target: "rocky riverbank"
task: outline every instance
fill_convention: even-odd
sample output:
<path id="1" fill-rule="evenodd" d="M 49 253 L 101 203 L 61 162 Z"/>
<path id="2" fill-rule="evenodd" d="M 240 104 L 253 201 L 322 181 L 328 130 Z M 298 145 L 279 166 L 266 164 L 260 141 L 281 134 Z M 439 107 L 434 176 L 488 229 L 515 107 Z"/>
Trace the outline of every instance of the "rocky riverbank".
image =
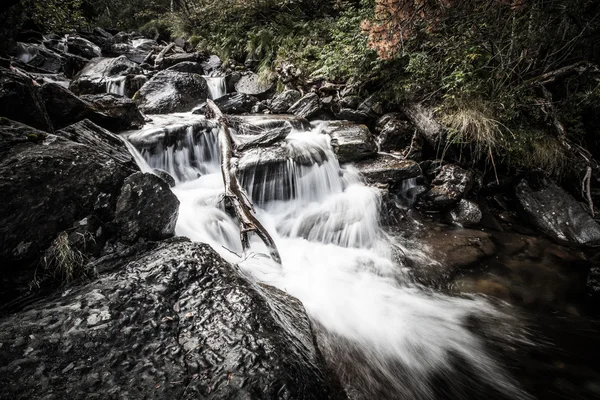
<path id="1" fill-rule="evenodd" d="M 0 68 L 0 361 L 1 398 L 252 398 L 324 399 L 363 398 L 343 370 L 337 370 L 314 329 L 301 301 L 269 285 L 260 284 L 216 253 L 210 246 L 174 236 L 180 203 L 172 188 L 197 176 L 214 154 L 194 150 L 209 147 L 215 124 L 191 113 L 202 113 L 205 100 L 212 97 L 237 132 L 238 176 L 256 205 L 293 199 L 302 188 L 293 178 L 274 188 L 273 177 L 291 176 L 289 169 L 337 163 L 377 192 L 380 226 L 398 245 L 394 268 L 407 273 L 417 284 L 456 296 L 484 295 L 496 302 L 505 302 L 545 320 L 555 313 L 578 322 L 599 315 L 600 271 L 595 248 L 600 244 L 600 226 L 582 201 L 541 174 L 493 177 L 462 162 L 450 146 L 443 159 L 438 153 L 444 127 L 427 107 L 415 103 L 394 111 L 373 97 L 361 98 L 353 85 L 334 85 L 322 81 L 299 85 L 288 70 L 278 78 L 285 89 L 277 92 L 275 82 L 262 82 L 253 71 L 191 48 L 184 40 L 163 44 L 133 33 L 111 33 L 98 28 L 90 32 L 45 36 L 36 42 L 18 43 L 10 59 L 3 59 Z M 579 399 L 599 395 L 597 371 L 591 370 L 584 348 L 576 348 L 567 360 L 554 356 L 534 373 L 553 375 L 554 383 L 541 389 L 535 377 L 518 376 L 525 389 L 544 399 L 576 394 Z M 294 147 L 291 133 L 304 130 L 323 134 L 335 157 L 320 148 Z M 155 155 L 173 171 L 141 170 L 130 151 L 131 144 L 143 155 Z M 586 372 L 575 382 L 550 364 L 563 362 Z M 214 78 L 222 79 L 227 92 L 215 99 Z M 160 115 L 187 112 L 176 122 Z M 514 361 L 521 374 L 530 362 Z M 310 240 L 314 232 L 298 232 L 296 236 Z M 586 337 L 590 348 L 598 347 L 598 339 Z M 186 153 L 185 163 L 173 155 Z M 595 330 L 599 325 L 592 319 L 587 321 Z M 569 324 L 561 328 L 568 336 Z"/>

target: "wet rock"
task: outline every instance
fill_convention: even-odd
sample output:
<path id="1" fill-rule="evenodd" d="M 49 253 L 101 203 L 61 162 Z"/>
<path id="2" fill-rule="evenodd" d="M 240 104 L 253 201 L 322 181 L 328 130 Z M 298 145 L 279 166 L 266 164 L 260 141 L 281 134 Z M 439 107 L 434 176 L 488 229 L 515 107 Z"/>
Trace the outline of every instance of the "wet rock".
<path id="1" fill-rule="evenodd" d="M 49 116 L 55 128 L 60 129 L 69 125 L 87 118 L 97 121 L 103 118 L 93 109 L 90 103 L 75 96 L 72 92 L 58 84 L 54 83 L 46 83 L 41 87 L 40 92 L 42 98 Z"/>
<path id="2" fill-rule="evenodd" d="M 273 98 L 268 105 L 268 107 L 272 112 L 277 114 L 281 113 L 285 113 L 295 102 L 299 100 L 302 96 L 300 92 L 296 90 L 286 90 Z"/>
<path id="3" fill-rule="evenodd" d="M 48 115 L 42 98 L 34 86 L 31 80 L 3 68 L 0 68 L 0 116 L 24 123 L 44 131 L 53 132 L 52 124 Z"/>
<path id="4" fill-rule="evenodd" d="M 321 133 L 328 134 L 331 138 L 331 144 L 340 162 L 341 163 L 356 162 L 364 159 L 376 157 L 377 149 L 373 136 L 369 130 L 365 125 L 361 125 L 346 121 L 329 121 L 322 124 L 321 129 Z"/>
<path id="5" fill-rule="evenodd" d="M 118 137 L 86 120 L 57 132 L 57 137 L 19 123 L 5 120 L 0 126 L 0 240 L 3 244 L 0 250 L 0 266 L 1 282 L 13 290 L 17 290 L 11 282 L 20 281 L 27 289 L 38 261 L 42 253 L 59 233 L 73 226 L 74 222 L 91 215 L 97 216 L 101 221 L 110 221 L 114 213 L 114 208 L 123 180 L 137 169 L 122 140 Z M 30 261 L 34 265 L 31 270 L 24 268 Z M 23 268 L 14 268 L 19 264 Z"/>
<path id="6" fill-rule="evenodd" d="M 343 108 L 334 113 L 335 117 L 339 119 L 344 120 L 350 121 L 358 123 L 365 123 L 372 119 L 370 115 L 361 111 L 351 109 L 347 108 Z"/>
<path id="7" fill-rule="evenodd" d="M 135 83 L 134 77 L 143 73 L 142 69 L 135 63 L 131 61 L 125 56 L 121 56 L 116 58 L 96 58 L 90 61 L 83 70 L 76 75 L 69 88 L 76 95 L 105 93 L 109 91 L 111 85 L 122 85 L 124 94 L 130 98 L 139 88 Z"/>
<path id="8" fill-rule="evenodd" d="M 258 76 L 254 73 L 247 73 L 242 75 L 235 85 L 235 90 L 236 92 L 250 95 L 255 96 L 260 99 L 264 99 L 272 92 L 274 88 L 274 84 L 271 82 L 261 82 Z"/>
<path id="9" fill-rule="evenodd" d="M 471 189 L 474 183 L 474 174 L 470 171 L 465 170 L 453 164 L 447 164 L 442 166 L 437 175 L 433 180 L 431 189 L 426 193 L 420 197 L 418 207 L 425 211 L 439 211 L 450 208 L 458 203 Z"/>
<path id="10" fill-rule="evenodd" d="M 218 71 L 221 67 L 222 65 L 222 61 L 218 56 L 214 55 L 210 55 L 209 57 L 204 59 L 201 63 L 201 65 L 207 75 L 214 71 Z M 236 91 L 234 90 L 227 90 L 230 91 Z M 250 94 L 252 93 L 247 93 Z"/>
<path id="11" fill-rule="evenodd" d="M 311 130 L 311 124 L 305 119 L 287 115 L 268 115 L 262 116 L 249 115 L 245 116 L 239 116 L 229 122 L 239 135 L 261 135 L 271 130 L 280 129 L 286 129 L 290 128 L 301 130 Z"/>
<path id="12" fill-rule="evenodd" d="M 144 117 L 139 110 L 136 104 L 131 99 L 112 93 L 104 93 L 106 94 L 86 95 L 80 96 L 83 100 L 88 102 L 98 112 L 102 114 L 98 119 L 91 118 L 95 122 L 109 130 L 118 131 L 141 128 L 145 122 Z"/>
<path id="13" fill-rule="evenodd" d="M 139 172 L 131 175 L 125 180 L 116 204 L 115 223 L 118 227 L 120 239 L 127 243 L 132 243 L 141 238 L 149 240 L 159 240 L 168 238 L 174 235 L 178 215 L 179 201 L 169 188 L 169 184 L 159 177 L 152 174 Z"/>
<path id="14" fill-rule="evenodd" d="M 158 67 L 160 69 L 166 69 L 180 63 L 184 62 L 188 62 L 199 63 L 206 59 L 206 54 L 197 52 L 193 53 L 178 53 L 166 56 L 164 58 L 162 62 Z"/>
<path id="15" fill-rule="evenodd" d="M 577 201 L 568 193 L 552 182 L 544 178 L 536 180 L 523 180 L 516 186 L 516 195 L 525 216 L 540 230 L 553 238 L 578 244 L 595 245 L 600 244 L 600 225 L 590 215 L 583 205 Z"/>
<path id="16" fill-rule="evenodd" d="M 176 183 L 175 179 L 167 172 L 163 170 L 159 169 L 155 169 L 154 168 L 153 173 L 164 181 L 170 186 L 168 187 L 173 187 L 177 184 Z"/>
<path id="17" fill-rule="evenodd" d="M 145 84 L 141 88 L 136 96 L 135 100 L 142 112 L 152 114 L 160 114 L 178 112 L 189 111 L 208 96 L 208 90 L 206 82 L 200 75 L 171 71 L 162 71 L 157 74 Z"/>
<path id="18" fill-rule="evenodd" d="M 465 199 L 461 199 L 454 209 L 448 213 L 447 217 L 450 223 L 456 224 L 462 226 L 471 226 L 476 225 L 480 223 L 482 219 L 482 212 L 479 206 L 475 202 Z"/>
<path id="19" fill-rule="evenodd" d="M 174 71 L 178 72 L 193 73 L 201 75 L 204 75 L 205 71 L 200 63 L 191 61 L 184 61 L 167 68 L 167 70 Z"/>
<path id="20" fill-rule="evenodd" d="M 345 96 L 340 99 L 339 104 L 341 108 L 344 108 L 356 110 L 360 104 L 361 104 L 362 100 L 360 97 L 356 96 Z"/>
<path id="21" fill-rule="evenodd" d="M 319 98 L 316 93 L 308 93 L 291 106 L 287 111 L 287 112 L 295 115 L 300 117 L 309 119 L 317 114 L 321 111 L 321 107 Z"/>
<path id="22" fill-rule="evenodd" d="M 415 131 L 414 127 L 406 120 L 403 114 L 399 113 L 392 113 L 382 116 L 376 123 L 376 131 L 379 135 L 379 139 L 380 149 L 387 152 L 392 151 L 400 151 L 410 146 L 413 135 Z"/>
<path id="23" fill-rule="evenodd" d="M 396 184 L 408 179 L 415 178 L 421 176 L 421 171 L 419 165 L 415 161 L 399 159 L 395 157 L 387 155 L 378 155 L 376 159 L 358 162 L 356 166 L 361 173 L 370 183 L 390 184 Z"/>
<path id="24" fill-rule="evenodd" d="M 215 100 L 215 103 L 223 113 L 228 114 L 238 114 L 249 113 L 254 105 L 258 102 L 257 98 L 253 96 L 241 93 L 230 93 Z"/>
<path id="25" fill-rule="evenodd" d="M 90 41 L 81 37 L 77 36 L 69 36 L 67 39 L 67 43 L 69 50 L 69 52 L 83 57 L 89 59 L 103 56 L 100 48 L 96 45 Z"/>
<path id="26" fill-rule="evenodd" d="M 19 42 L 16 49 L 17 53 L 17 58 L 24 63 L 50 73 L 56 73 L 64 71 L 65 67 L 66 61 L 62 56 L 40 44 L 23 43 Z"/>
<path id="27" fill-rule="evenodd" d="M 313 338 L 310 322 L 300 302 L 279 290 L 249 282 L 238 269 L 223 261 L 208 245 L 172 239 L 129 259 L 118 271 L 107 274 L 84 286 L 72 288 L 60 296 L 53 297 L 36 306 L 0 320 L 0 345 L 4 354 L 0 363 L 0 382 L 7 397 L 17 400 L 48 397 L 49 393 L 59 398 L 127 397 L 133 399 L 209 398 L 214 399 L 310 399 L 345 398 L 328 385 L 328 373 Z"/>

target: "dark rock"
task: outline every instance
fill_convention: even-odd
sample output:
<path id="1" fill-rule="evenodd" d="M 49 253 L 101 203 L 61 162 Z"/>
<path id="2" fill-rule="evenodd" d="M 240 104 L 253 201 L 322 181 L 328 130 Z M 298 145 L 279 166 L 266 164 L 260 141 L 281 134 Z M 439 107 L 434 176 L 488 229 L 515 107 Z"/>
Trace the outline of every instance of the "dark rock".
<path id="1" fill-rule="evenodd" d="M 375 117 L 383 114 L 383 106 L 379 99 L 377 95 L 371 95 L 366 99 L 358 106 L 357 110 L 361 112 L 371 116 L 373 118 L 377 118 Z"/>
<path id="2" fill-rule="evenodd" d="M 69 125 L 87 118 L 97 121 L 101 119 L 102 116 L 95 112 L 90 103 L 81 99 L 73 94 L 72 92 L 58 84 L 54 83 L 46 83 L 41 87 L 40 92 L 42 98 L 49 116 L 55 128 L 60 129 Z"/>
<path id="3" fill-rule="evenodd" d="M 75 77 L 79 72 L 83 70 L 89 61 L 85 58 L 74 54 L 68 53 L 63 53 L 62 56 L 65 60 L 64 71 L 65 76 L 70 79 Z"/>
<path id="4" fill-rule="evenodd" d="M 66 60 L 60 55 L 40 44 L 18 43 L 17 46 L 17 58 L 22 62 L 46 72 L 53 73 L 63 72 L 65 68 Z"/>
<path id="5" fill-rule="evenodd" d="M 144 117 L 139 110 L 136 104 L 131 99 L 111 93 L 90 95 L 82 95 L 81 98 L 91 104 L 92 107 L 102 115 L 96 119 L 91 118 L 95 122 L 109 130 L 118 131 L 141 128 L 145 122 Z"/>
<path id="6" fill-rule="evenodd" d="M 174 71 L 178 72 L 193 73 L 201 75 L 204 75 L 204 70 L 201 64 L 197 62 L 189 61 L 184 61 L 167 68 L 167 70 Z"/>
<path id="7" fill-rule="evenodd" d="M 153 173 L 164 181 L 170 186 L 168 187 L 174 187 L 176 186 L 176 182 L 174 178 L 167 172 L 163 170 L 159 169 L 155 169 L 154 168 Z"/>
<path id="8" fill-rule="evenodd" d="M 109 91 L 111 85 L 119 84 L 123 85 L 124 94 L 130 97 L 139 89 L 133 83 L 134 77 L 143 73 L 142 69 L 136 64 L 124 56 L 114 58 L 97 58 L 90 61 L 83 70 L 76 75 L 69 88 L 77 95 L 86 94 L 90 94 L 105 93 Z"/>
<path id="9" fill-rule="evenodd" d="M 139 172 L 131 175 L 125 180 L 116 204 L 115 223 L 118 227 L 120 239 L 127 243 L 132 243 L 141 238 L 149 240 L 160 240 L 174 236 L 175 226 L 178 216 L 179 200 L 171 191 L 167 182 L 153 174 Z"/>
<path id="10" fill-rule="evenodd" d="M 182 62 L 188 62 L 199 63 L 205 59 L 206 55 L 202 53 L 196 52 L 194 53 L 178 53 L 165 56 L 162 62 L 158 67 L 160 69 L 166 69 Z"/>
<path id="11" fill-rule="evenodd" d="M 113 35 L 104 29 L 103 29 L 99 27 L 95 27 L 93 30 L 93 34 L 97 36 L 103 37 L 104 39 L 108 40 L 113 38 Z"/>
<path id="12" fill-rule="evenodd" d="M 447 217 L 450 223 L 456 224 L 462 226 L 471 226 L 476 225 L 480 223 L 482 219 L 482 212 L 479 206 L 474 202 L 465 199 L 461 199 L 454 209 L 449 212 Z"/>
<path id="13" fill-rule="evenodd" d="M 357 168 L 369 183 L 392 184 L 396 184 L 408 179 L 415 178 L 421 176 L 421 171 L 419 165 L 415 161 L 399 159 L 395 157 L 387 155 L 379 155 L 376 159 L 372 160 L 361 161 L 356 164 Z"/>
<path id="14" fill-rule="evenodd" d="M 268 107 L 274 114 L 283 113 L 287 112 L 290 107 L 303 96 L 301 94 L 298 90 L 287 90 L 279 94 L 274 97 L 269 104 Z"/>
<path id="15" fill-rule="evenodd" d="M 342 399 L 344 395 L 330 388 L 324 361 L 314 342 L 310 322 L 300 302 L 279 290 L 249 282 L 238 269 L 225 262 L 207 245 L 172 239 L 134 257 L 116 272 L 109 273 L 84 286 L 72 288 L 60 296 L 55 296 L 32 308 L 4 318 L 0 322 L 0 344 L 3 354 L 0 370 L 0 382 L 6 397 L 17 400 L 44 398 L 50 394 L 59 398 L 88 398 L 125 397 L 132 399 L 210 398 L 214 400 L 237 399 Z"/>
<path id="16" fill-rule="evenodd" d="M 254 105 L 258 102 L 257 98 L 253 96 L 241 93 L 230 93 L 215 100 L 215 103 L 223 113 L 228 114 L 238 114 L 249 113 Z"/>
<path id="17" fill-rule="evenodd" d="M 523 179 L 516 187 L 516 195 L 525 216 L 540 230 L 553 238 L 578 244 L 595 245 L 600 244 L 600 225 L 590 215 L 583 205 L 577 201 L 568 193 L 552 182 L 544 178 L 540 178 L 536 181 Z"/>
<path id="18" fill-rule="evenodd" d="M 369 130 L 365 125 L 361 125 L 346 121 L 331 121 L 324 122 L 321 128 L 321 132 L 330 136 L 333 149 L 341 163 L 356 162 L 364 159 L 376 157 L 377 149 L 373 136 Z"/>
<path id="19" fill-rule="evenodd" d="M 146 58 L 152 49 L 148 50 L 134 46 L 132 43 L 129 42 L 125 43 L 114 43 L 110 44 L 109 50 L 104 54 L 117 57 L 118 56 L 124 56 L 133 62 L 139 64 L 143 63 Z M 152 41 L 156 46 L 156 42 Z"/>
<path id="20" fill-rule="evenodd" d="M 587 290 L 588 294 L 596 299 L 600 299 L 600 266 L 593 266 L 590 270 L 586 280 Z"/>
<path id="21" fill-rule="evenodd" d="M 342 97 L 339 102 L 340 107 L 343 108 L 347 108 L 356 110 L 360 104 L 361 104 L 362 100 L 360 97 L 356 96 L 345 96 L 347 97 Z"/>
<path id="22" fill-rule="evenodd" d="M 314 116 L 321 111 L 321 107 L 318 95 L 315 93 L 308 93 L 300 99 L 289 108 L 287 112 L 295 115 L 300 117 L 309 119 Z"/>
<path id="23" fill-rule="evenodd" d="M 247 73 L 241 76 L 241 77 L 235 85 L 235 92 L 242 93 L 258 97 L 260 100 L 264 99 L 272 92 L 274 88 L 274 84 L 271 82 L 261 82 L 257 74 L 251 73 Z"/>
<path id="24" fill-rule="evenodd" d="M 341 108 L 338 112 L 334 113 L 335 117 L 339 119 L 344 120 L 360 123 L 365 123 L 369 121 L 372 117 L 368 114 L 364 112 L 347 108 Z"/>
<path id="25" fill-rule="evenodd" d="M 52 124 L 48 115 L 42 98 L 34 86 L 32 80 L 0 67 L 0 116 L 24 123 L 47 132 L 53 132 Z"/>
<path id="26" fill-rule="evenodd" d="M 238 83 L 242 76 L 240 72 L 233 72 L 229 74 L 228 73 L 225 77 L 226 81 L 226 86 L 227 92 L 236 92 L 235 85 Z"/>
<path id="27" fill-rule="evenodd" d="M 238 116 L 230 121 L 231 126 L 236 130 L 239 135 L 261 135 L 271 130 L 282 129 L 286 130 L 290 127 L 294 129 L 307 131 L 311 129 L 311 125 L 306 119 L 287 115 L 266 115 L 264 116 L 248 115 L 246 116 Z"/>
<path id="28" fill-rule="evenodd" d="M 4 282 L 12 289 L 11 282 L 23 278 L 25 287 L 30 283 L 37 263 L 42 253 L 60 232 L 70 228 L 77 221 L 91 215 L 98 217 L 101 221 L 110 221 L 113 217 L 116 200 L 123 182 L 127 176 L 136 171 L 137 167 L 121 139 L 86 120 L 57 132 L 58 137 L 18 123 L 5 120 L 0 126 L 0 243 L 0 272 Z M 33 263 L 33 270 L 15 267 L 29 262 Z"/>
<path id="29" fill-rule="evenodd" d="M 379 139 L 380 149 L 387 152 L 392 151 L 401 151 L 410 145 L 415 131 L 414 127 L 406 120 L 402 113 L 391 113 L 383 116 L 376 122 L 376 131 L 379 135 Z"/>
<path id="30" fill-rule="evenodd" d="M 69 50 L 69 52 L 83 57 L 89 59 L 101 57 L 102 53 L 101 49 L 96 45 L 90 41 L 81 37 L 75 36 L 69 36 L 67 39 L 67 43 Z"/>
<path id="31" fill-rule="evenodd" d="M 171 71 L 161 71 L 143 85 L 136 96 L 135 101 L 143 112 L 151 114 L 160 114 L 178 112 L 189 111 L 208 96 L 208 90 L 206 81 L 200 75 Z"/>
<path id="32" fill-rule="evenodd" d="M 474 174 L 470 171 L 465 170 L 453 164 L 447 164 L 442 167 L 432 183 L 431 189 L 421 197 L 418 204 L 419 208 L 425 211 L 439 211 L 450 208 L 458 203 L 471 189 L 474 183 Z"/>

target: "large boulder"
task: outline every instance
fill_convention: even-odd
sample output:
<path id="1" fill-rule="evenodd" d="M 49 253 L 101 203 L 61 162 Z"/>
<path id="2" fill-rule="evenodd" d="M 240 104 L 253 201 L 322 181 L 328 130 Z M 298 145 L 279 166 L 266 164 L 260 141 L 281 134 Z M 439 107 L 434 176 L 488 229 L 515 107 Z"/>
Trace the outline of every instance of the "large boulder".
<path id="1" fill-rule="evenodd" d="M 407 121 L 403 113 L 389 113 L 378 119 L 376 123 L 375 131 L 379 136 L 379 143 L 381 151 L 401 151 L 410 146 L 412 138 L 416 129 Z"/>
<path id="2" fill-rule="evenodd" d="M 369 130 L 365 125 L 356 124 L 348 121 L 330 121 L 321 123 L 321 133 L 328 134 L 331 138 L 331 145 L 339 159 L 340 163 L 356 162 L 366 159 L 375 157 L 377 153 L 377 147 L 373 136 Z"/>
<path id="3" fill-rule="evenodd" d="M 205 71 L 200 63 L 192 61 L 183 61 L 172 66 L 166 69 L 172 71 L 190 73 L 196 73 L 194 74 L 204 75 Z"/>
<path id="4" fill-rule="evenodd" d="M 206 54 L 196 52 L 194 53 L 177 53 L 169 55 L 164 57 L 162 61 L 158 67 L 160 69 L 166 69 L 183 62 L 187 62 L 200 63 L 206 58 Z"/>
<path id="5" fill-rule="evenodd" d="M 448 209 L 459 203 L 459 202 L 472 188 L 475 182 L 475 178 L 474 173 L 452 164 L 443 165 L 432 182 L 431 189 L 421 196 L 419 200 L 418 207 L 425 211 L 440 211 Z"/>
<path id="6" fill-rule="evenodd" d="M 174 236 L 176 222 L 178 215 L 179 201 L 169 188 L 169 184 L 159 177 L 152 174 L 139 172 L 131 175 L 125 180 L 116 204 L 115 222 L 119 227 L 119 237 L 125 242 L 133 243 L 140 238 L 151 240 L 160 240 Z"/>
<path id="7" fill-rule="evenodd" d="M 372 160 L 367 160 L 356 163 L 357 168 L 369 183 L 390 184 L 396 184 L 408 179 L 416 178 L 422 175 L 421 170 L 418 163 L 414 161 L 401 159 L 387 155 L 380 155 Z"/>
<path id="8" fill-rule="evenodd" d="M 290 107 L 299 100 L 302 96 L 300 92 L 296 90 L 285 90 L 285 91 L 277 95 L 272 99 L 268 105 L 269 110 L 273 113 L 278 114 L 287 112 Z"/>
<path id="9" fill-rule="evenodd" d="M 257 98 L 253 96 L 241 93 L 229 93 L 213 101 L 224 114 L 241 114 L 250 113 L 255 104 L 258 102 Z M 206 105 L 194 110 L 194 113 L 199 114 L 204 114 Z"/>
<path id="10" fill-rule="evenodd" d="M 69 125 L 87 118 L 97 121 L 102 117 L 92 108 L 91 104 L 79 98 L 70 91 L 57 83 L 46 83 L 40 88 L 40 93 L 44 102 L 47 111 L 52 123 L 56 129 L 60 129 Z"/>
<path id="11" fill-rule="evenodd" d="M 139 88 L 135 77 L 143 73 L 142 69 L 135 63 L 131 61 L 125 56 L 121 56 L 116 58 L 96 58 L 90 61 L 83 70 L 78 73 L 69 88 L 77 95 L 88 94 L 93 94 L 109 92 L 112 85 L 122 85 L 124 94 L 131 98 Z"/>
<path id="12" fill-rule="evenodd" d="M 102 221 L 113 220 L 116 201 L 125 178 L 138 169 L 123 142 L 120 138 L 86 120 L 57 132 L 56 137 L 14 121 L 3 120 L 0 126 L 0 243 L 0 282 L 12 291 L 15 280 L 26 285 L 30 283 L 41 254 L 60 233 L 72 227 L 75 222 L 91 215 Z"/>
<path id="13" fill-rule="evenodd" d="M 242 93 L 258 97 L 261 100 L 266 98 L 273 91 L 274 85 L 272 82 L 264 82 L 260 80 L 258 76 L 254 73 L 248 73 L 243 75 L 235 84 L 235 92 Z"/>
<path id="14" fill-rule="evenodd" d="M 38 129 L 49 132 L 53 131 L 52 124 L 48 115 L 42 98 L 37 90 L 33 85 L 32 80 L 0 67 L 0 116 L 27 124 Z"/>
<path id="15" fill-rule="evenodd" d="M 464 199 L 461 199 L 454 209 L 453 209 L 448 213 L 447 218 L 450 223 L 456 224 L 462 226 L 471 226 L 479 224 L 481 222 L 483 215 L 481 209 L 478 204 L 472 201 Z"/>
<path id="16" fill-rule="evenodd" d="M 249 282 L 239 270 L 221 259 L 208 245 L 188 242 L 180 239 L 161 243 L 121 264 L 119 271 L 106 274 L 95 281 L 46 300 L 35 307 L 0 319 L 0 344 L 3 356 L 0 360 L 0 382 L 5 396 L 12 399 L 107 398 L 149 399 L 202 398 L 217 400 L 236 399 L 342 399 L 344 395 L 330 386 L 327 368 L 315 344 L 310 322 L 300 302 L 279 290 Z"/>
<path id="17" fill-rule="evenodd" d="M 67 45 L 70 53 L 81 56 L 88 59 L 99 57 L 103 54 L 101 50 L 97 45 L 86 39 L 79 36 L 68 36 L 67 39 Z"/>
<path id="18" fill-rule="evenodd" d="M 98 112 L 103 116 L 94 121 L 100 125 L 112 131 L 119 131 L 131 129 L 138 129 L 143 126 L 145 122 L 144 118 L 134 101 L 126 97 L 112 93 L 84 95 L 80 98 L 88 102 Z"/>
<path id="19" fill-rule="evenodd" d="M 569 194 L 554 183 L 544 178 L 525 180 L 524 178 L 516 187 L 516 195 L 525 216 L 541 231 L 556 239 L 584 245 L 596 245 L 600 243 L 600 225 L 591 216 L 581 203 L 577 201 Z"/>
<path id="20" fill-rule="evenodd" d="M 26 64 L 39 69 L 44 72 L 55 73 L 64 71 L 66 61 L 62 56 L 40 44 L 23 43 L 19 42 L 16 48 L 16 55 L 17 59 Z"/>
<path id="21" fill-rule="evenodd" d="M 293 104 L 290 107 L 287 111 L 288 113 L 293 114 L 299 117 L 309 119 L 317 115 L 322 111 L 319 96 L 315 93 L 308 93 Z"/>
<path id="22" fill-rule="evenodd" d="M 134 98 L 139 107 L 144 113 L 155 114 L 159 114 L 189 111 L 208 97 L 208 89 L 205 79 L 199 75 L 166 70 L 161 71 L 146 83 L 145 83 Z"/>

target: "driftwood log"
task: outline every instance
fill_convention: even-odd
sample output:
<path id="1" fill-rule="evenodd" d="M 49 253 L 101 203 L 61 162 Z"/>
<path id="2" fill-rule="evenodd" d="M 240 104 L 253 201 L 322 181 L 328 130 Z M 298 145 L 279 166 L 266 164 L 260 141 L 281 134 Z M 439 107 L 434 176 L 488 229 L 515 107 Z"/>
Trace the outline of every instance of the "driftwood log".
<path id="1" fill-rule="evenodd" d="M 265 244 L 269 250 L 271 256 L 277 263 L 281 263 L 281 257 L 273 239 L 268 232 L 260 222 L 254 215 L 255 210 L 245 190 L 241 187 L 237 178 L 237 159 L 234 155 L 234 144 L 231 134 L 228 121 L 214 102 L 209 99 L 207 99 L 206 118 L 216 120 L 221 126 L 218 136 L 218 140 L 221 159 L 221 170 L 225 188 L 225 200 L 234 211 L 239 223 L 242 247 L 245 253 L 249 248 L 249 242 L 248 233 L 253 232 L 257 234 Z"/>

